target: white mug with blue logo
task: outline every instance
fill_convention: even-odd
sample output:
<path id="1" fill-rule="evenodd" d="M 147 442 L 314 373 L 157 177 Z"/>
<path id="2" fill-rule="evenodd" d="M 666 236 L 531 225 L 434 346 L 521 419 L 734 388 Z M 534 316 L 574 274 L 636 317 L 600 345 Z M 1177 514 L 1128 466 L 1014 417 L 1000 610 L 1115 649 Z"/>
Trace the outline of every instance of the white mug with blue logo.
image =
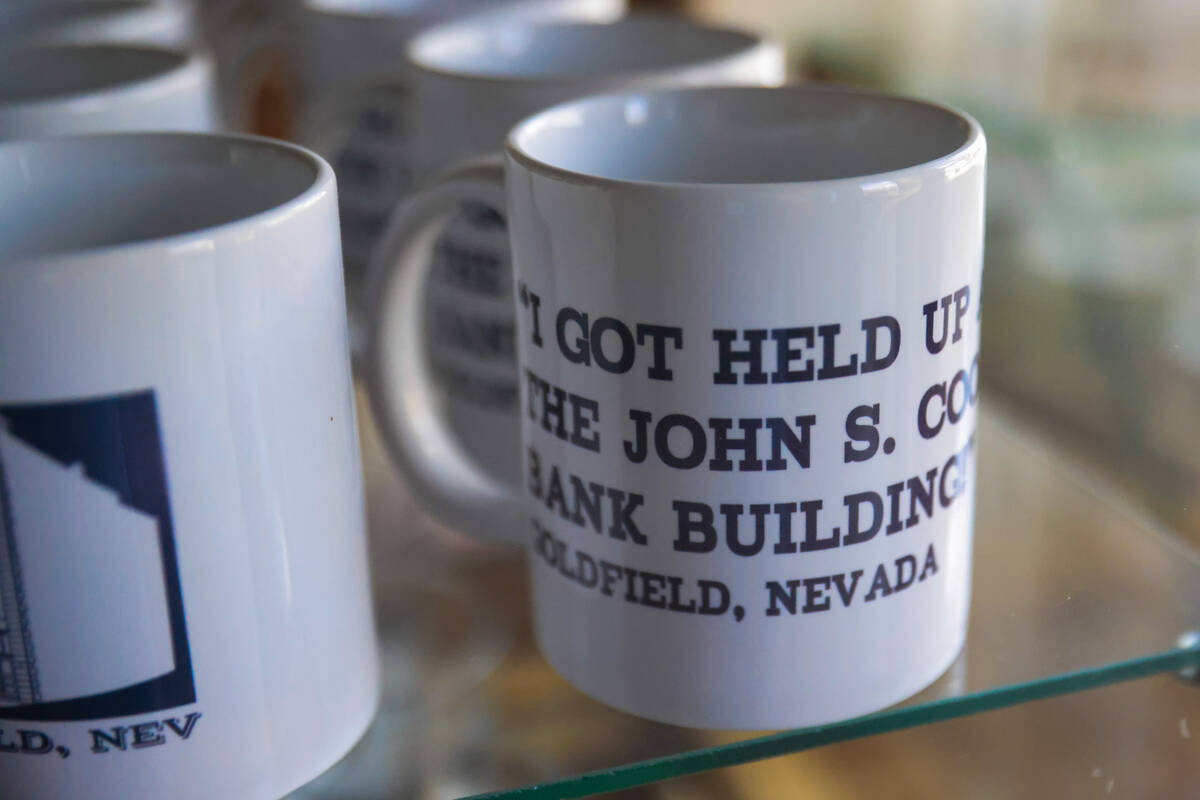
<path id="1" fill-rule="evenodd" d="M 381 283 L 372 381 L 414 482 L 437 513 L 464 528 L 522 540 L 529 555 L 536 636 L 549 662 L 581 690 L 611 705 L 655 720 L 701 727 L 761 729 L 819 724 L 877 710 L 923 689 L 953 662 L 965 641 L 970 579 L 985 146 L 978 124 L 951 109 L 910 99 L 846 89 L 790 86 L 652 90 L 579 99 L 533 115 L 508 135 L 505 161 L 480 161 L 441 176 L 398 216 L 385 243 L 395 267 Z M 507 481 L 488 473 L 438 412 L 443 394 L 426 347 L 430 245 L 465 202 L 504 210 L 511 242 L 517 361 L 520 475 Z"/>
<path id="2" fill-rule="evenodd" d="M 147 797 L 272 799 L 283 796 L 334 764 L 364 732 L 378 704 L 379 678 L 366 561 L 361 477 L 348 354 L 334 176 L 326 162 L 302 148 L 251 137 L 161 133 L 61 137 L 0 144 L 0 380 L 0 796 L 9 798 Z"/>

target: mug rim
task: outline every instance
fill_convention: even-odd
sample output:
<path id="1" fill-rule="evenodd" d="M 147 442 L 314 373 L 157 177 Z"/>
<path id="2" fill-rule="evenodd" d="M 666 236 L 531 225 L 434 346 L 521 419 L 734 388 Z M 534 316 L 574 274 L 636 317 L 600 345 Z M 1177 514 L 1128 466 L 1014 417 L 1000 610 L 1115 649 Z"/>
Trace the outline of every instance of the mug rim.
<path id="1" fill-rule="evenodd" d="M 478 17 L 491 19 L 495 15 L 502 15 L 515 11 L 520 13 L 524 6 L 537 7 L 537 0 L 510 0 L 506 3 L 484 0 L 458 0 L 457 12 L 448 17 L 442 7 L 446 0 L 415 0 L 407 5 L 391 6 L 384 0 L 365 0 L 358 4 L 339 4 L 334 0 L 300 0 L 295 7 L 299 13 L 329 20 L 353 20 L 365 22 L 391 23 L 417 23 L 426 22 L 437 28 L 439 19 L 444 24 L 453 24 L 450 20 Z M 623 0 L 612 0 L 614 12 L 619 3 L 624 9 Z M 548 20 L 567 19 L 549 16 Z"/>
<path id="2" fill-rule="evenodd" d="M 332 17 L 375 19 L 409 19 L 423 16 L 423 12 L 438 5 L 438 0 L 414 0 L 407 4 L 390 5 L 384 0 L 362 0 L 356 3 L 337 2 L 337 0 L 301 0 L 296 6 L 302 13 L 309 13 Z"/>
<path id="3" fill-rule="evenodd" d="M 410 5 L 391 9 L 384 3 L 373 4 L 363 3 L 359 8 L 349 4 L 341 5 L 323 0 L 303 0 L 295 5 L 299 14 L 325 20 L 356 20 L 365 22 L 390 23 L 400 22 L 408 23 L 427 18 L 431 7 L 437 7 L 437 0 L 421 0 Z"/>
<path id="4" fill-rule="evenodd" d="M 273 205 L 225 222 L 159 235 L 97 245 L 50 250 L 14 258 L 14 262 L 102 256 L 151 248 L 182 249 L 226 235 L 246 226 L 280 224 L 318 202 L 327 195 L 337 191 L 333 169 L 320 155 L 304 147 L 278 139 L 251 134 L 163 131 L 159 132 L 122 132 L 56 136 L 34 139 L 0 141 L 0 156 L 6 151 L 52 147 L 103 146 L 106 142 L 125 143 L 142 151 L 160 143 L 176 142 L 194 151 L 200 147 L 221 145 L 232 155 L 235 148 L 241 148 L 241 156 L 235 160 L 243 161 L 246 147 L 288 156 L 311 170 L 312 178 L 302 190 Z"/>
<path id="5" fill-rule="evenodd" d="M 364 1 L 353 4 L 336 2 L 332 0 L 301 0 L 296 7 L 301 14 L 313 16 L 320 19 L 339 20 L 352 20 L 383 23 L 410 23 L 442 19 L 444 13 L 438 13 L 443 0 L 415 0 L 403 5 L 390 5 L 384 0 Z M 486 12 L 490 4 L 485 0 L 468 0 L 466 14 Z"/>
<path id="6" fill-rule="evenodd" d="M 636 188 L 704 190 L 710 191 L 791 188 L 821 189 L 901 178 L 948 168 L 957 163 L 973 163 L 979 153 L 986 153 L 986 140 L 980 124 L 970 115 L 948 104 L 900 94 L 835 84 L 790 83 L 779 86 L 713 86 L 624 91 L 589 95 L 545 108 L 516 124 L 506 136 L 503 149 L 508 158 L 531 172 L 559 181 L 610 188 Z M 530 135 L 530 129 L 545 124 L 555 115 L 566 115 L 582 107 L 620 103 L 652 97 L 698 97 L 706 95 L 747 95 L 751 93 L 777 93 L 781 96 L 825 93 L 903 103 L 938 111 L 962 122 L 968 131 L 961 143 L 952 150 L 922 161 L 892 169 L 830 178 L 732 181 L 676 180 L 619 177 L 575 169 L 557 164 L 533 154 L 521 142 L 522 137 Z"/>
<path id="7" fill-rule="evenodd" d="M 560 19 L 542 22 L 523 20 L 496 20 L 488 17 L 447 22 L 433 27 L 415 36 L 404 49 L 404 59 L 410 67 L 421 73 L 470 83 L 538 86 L 571 83 L 589 84 L 601 80 L 622 81 L 642 76 L 674 72 L 745 57 L 763 49 L 777 46 L 772 39 L 737 26 L 709 24 L 684 17 L 644 12 L 624 16 L 609 22 Z M 605 36 L 621 36 L 617 28 L 657 27 L 673 27 L 668 33 L 683 31 L 728 37 L 728 47 L 693 58 L 676 60 L 653 66 L 589 71 L 572 71 L 554 70 L 526 73 L 504 73 L 476 68 L 459 67 L 437 62 L 428 51 L 438 46 L 446 47 L 446 41 L 465 34 L 490 35 L 498 29 L 525 32 L 550 32 L 563 29 L 601 32 Z M 613 39 L 613 46 L 621 44 L 620 39 Z"/>
<path id="8" fill-rule="evenodd" d="M 39 43 L 16 45 L 0 45 L 0 54 L 21 52 L 32 53 L 76 54 L 85 52 L 98 53 L 136 53 L 144 55 L 166 56 L 171 61 L 164 68 L 132 79 L 88 89 L 11 101 L 0 100 L 0 114 L 30 111 L 60 111 L 68 113 L 78 107 L 79 111 L 90 111 L 92 104 L 135 97 L 140 94 L 155 95 L 172 91 L 205 79 L 212 70 L 212 63 L 208 56 L 198 51 L 148 43 L 89 42 L 85 43 Z"/>
<path id="9" fill-rule="evenodd" d="M 0 41 L 10 47 L 30 43 L 87 44 L 102 43 L 163 45 L 170 47 L 189 47 L 192 31 L 198 23 L 194 10 L 186 3 L 167 0 L 42 0 L 27 4 L 34 13 L 13 13 L 7 17 L 0 11 Z"/>
<path id="10" fill-rule="evenodd" d="M 11 19 L 15 21 L 11 32 L 18 35 L 26 32 L 39 32 L 50 29 L 39 27 L 48 24 L 75 24 L 92 21 L 124 20 L 141 16 L 160 16 L 168 14 L 171 10 L 169 5 L 165 6 L 160 0 L 90 0 L 84 3 L 77 0 L 43 0 L 39 3 L 15 10 Z M 52 14 L 55 10 L 68 12 L 57 20 Z M 35 26 L 31 31 L 27 28 L 31 22 Z M 30 11 L 23 17 L 20 11 Z"/>

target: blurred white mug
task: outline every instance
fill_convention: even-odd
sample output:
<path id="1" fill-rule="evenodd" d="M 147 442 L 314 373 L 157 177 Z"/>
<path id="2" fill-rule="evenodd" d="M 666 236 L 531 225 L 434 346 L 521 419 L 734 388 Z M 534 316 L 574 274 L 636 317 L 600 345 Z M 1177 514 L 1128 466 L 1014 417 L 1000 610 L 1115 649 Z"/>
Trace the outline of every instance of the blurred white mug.
<path id="1" fill-rule="evenodd" d="M 377 97 L 370 88 L 379 81 L 402 82 L 406 72 L 402 52 L 413 35 L 448 20 L 475 15 L 497 18 L 609 20 L 623 12 L 625 0 L 214 0 L 201 16 L 204 35 L 216 54 L 225 113 L 232 128 L 295 140 L 318 151 L 336 165 L 341 149 L 365 141 L 368 149 L 384 149 L 405 132 L 391 116 L 396 113 L 393 91 Z"/>

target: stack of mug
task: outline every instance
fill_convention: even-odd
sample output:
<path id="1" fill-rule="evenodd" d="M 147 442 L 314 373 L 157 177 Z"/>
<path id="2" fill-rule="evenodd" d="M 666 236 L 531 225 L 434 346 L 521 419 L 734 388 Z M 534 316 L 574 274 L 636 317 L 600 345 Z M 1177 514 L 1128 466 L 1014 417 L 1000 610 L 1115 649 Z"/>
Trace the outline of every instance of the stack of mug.
<path id="1" fill-rule="evenodd" d="M 955 110 L 916 100 L 832 87 L 785 86 L 781 48 L 755 35 L 669 18 L 622 17 L 614 0 L 370 4 L 309 0 L 228 48 L 205 47 L 201 19 L 185 1 L 19 3 L 0 12 L 0 796 L 11 797 L 145 796 L 279 798 L 338 760 L 366 730 L 379 699 L 351 365 L 351 323 L 374 413 L 398 467 L 429 512 L 466 533 L 527 547 L 537 640 L 550 663 L 584 692 L 633 714 L 681 725 L 745 729 L 818 724 L 880 709 L 929 685 L 957 656 L 964 642 L 969 591 L 985 144 L 977 124 Z M 304 57 L 303 134 L 317 150 L 226 130 L 240 63 L 253 44 L 282 36 Z"/>

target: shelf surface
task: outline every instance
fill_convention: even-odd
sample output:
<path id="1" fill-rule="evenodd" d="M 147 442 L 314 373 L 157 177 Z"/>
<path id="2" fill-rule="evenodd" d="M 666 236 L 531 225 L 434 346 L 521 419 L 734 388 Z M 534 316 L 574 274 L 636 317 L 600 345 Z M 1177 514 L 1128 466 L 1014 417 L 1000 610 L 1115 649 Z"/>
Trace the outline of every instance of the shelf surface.
<path id="1" fill-rule="evenodd" d="M 363 406 L 363 441 L 376 593 L 387 678 L 384 706 L 372 730 L 341 764 L 295 795 L 295 800 L 408 796 L 455 797 L 493 792 L 489 797 L 578 797 L 621 789 L 1071 693 L 1154 675 L 1200 670 L 1200 640 L 1186 636 L 1200 629 L 1200 556 L 1122 505 L 1119 498 L 1012 420 L 989 407 L 980 417 L 972 611 L 967 645 L 957 662 L 931 688 L 883 712 L 831 725 L 762 735 L 689 730 L 645 721 L 603 706 L 570 687 L 539 657 L 529 631 L 524 566 L 519 554 L 480 546 L 427 522 L 389 469 Z M 1200 699 L 1200 686 L 1182 689 Z M 1179 731 L 1191 735 L 1184 716 Z"/>

